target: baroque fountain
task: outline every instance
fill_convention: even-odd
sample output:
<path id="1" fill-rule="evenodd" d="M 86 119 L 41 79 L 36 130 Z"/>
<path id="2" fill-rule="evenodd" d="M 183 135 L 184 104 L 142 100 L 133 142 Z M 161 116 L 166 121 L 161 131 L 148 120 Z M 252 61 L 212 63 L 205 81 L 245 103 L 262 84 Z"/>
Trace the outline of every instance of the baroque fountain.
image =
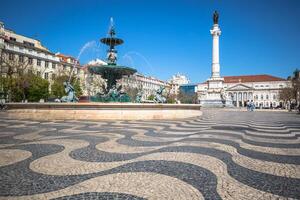
<path id="1" fill-rule="evenodd" d="M 5 114 L 8 118 L 17 119 L 44 120 L 124 120 L 128 120 L 177 119 L 201 116 L 200 105 L 182 104 L 175 104 L 125 103 L 132 101 L 126 93 L 122 91 L 122 87 L 117 85 L 118 80 L 122 78 L 122 76 L 135 74 L 136 70 L 130 67 L 122 66 L 117 65 L 117 53 L 116 46 L 123 44 L 123 40 L 116 37 L 115 29 L 111 19 L 111 25 L 109 29 L 109 36 L 105 38 L 100 39 L 100 42 L 108 46 L 107 55 L 107 63 L 99 64 L 93 64 L 88 66 L 88 71 L 92 74 L 101 75 L 103 79 L 106 79 L 106 87 L 102 93 L 92 97 L 91 100 L 94 102 L 82 103 L 78 103 L 77 100 L 74 89 L 69 82 L 64 84 L 67 95 L 61 100 L 67 103 L 8 103 Z M 163 89 L 160 89 L 157 93 L 156 98 L 158 102 L 164 102 L 161 95 Z"/>
<path id="2" fill-rule="evenodd" d="M 131 100 L 127 94 L 122 91 L 122 86 L 117 86 L 117 81 L 125 75 L 129 76 L 137 72 L 137 70 L 130 67 L 123 66 L 117 65 L 117 51 L 115 47 L 124 43 L 122 39 L 116 37 L 116 34 L 112 17 L 111 22 L 109 30 L 109 37 L 107 37 L 100 39 L 100 42 L 108 46 L 107 55 L 107 64 L 99 64 L 89 65 L 88 68 L 89 73 L 94 74 L 101 75 L 102 78 L 106 80 L 106 87 L 102 93 L 97 95 L 98 96 L 91 97 L 91 101 L 98 102 L 130 102 Z"/>

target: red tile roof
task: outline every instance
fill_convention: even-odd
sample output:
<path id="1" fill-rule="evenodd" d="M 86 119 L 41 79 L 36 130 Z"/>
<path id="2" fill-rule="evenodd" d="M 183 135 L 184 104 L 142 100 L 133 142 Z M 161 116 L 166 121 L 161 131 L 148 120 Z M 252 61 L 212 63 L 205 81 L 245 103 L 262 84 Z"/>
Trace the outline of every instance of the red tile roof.
<path id="1" fill-rule="evenodd" d="M 224 83 L 238 83 L 255 82 L 261 82 L 278 81 L 285 81 L 286 79 L 281 78 L 269 75 L 264 74 L 262 75 L 251 75 L 233 76 L 225 76 L 221 78 L 224 78 Z M 204 82 L 199 84 L 207 84 L 207 81 Z"/>
<path id="2" fill-rule="evenodd" d="M 66 55 L 59 53 L 57 53 L 56 56 L 61 58 L 62 61 L 67 62 L 69 57 L 70 59 L 78 62 L 79 64 L 79 60 L 78 60 L 75 58 L 71 56 Z"/>
<path id="3" fill-rule="evenodd" d="M 252 82 L 261 82 L 278 81 L 284 81 L 285 79 L 269 75 L 262 74 L 264 75 L 252 75 L 234 76 L 224 76 L 224 83 L 235 83 Z"/>

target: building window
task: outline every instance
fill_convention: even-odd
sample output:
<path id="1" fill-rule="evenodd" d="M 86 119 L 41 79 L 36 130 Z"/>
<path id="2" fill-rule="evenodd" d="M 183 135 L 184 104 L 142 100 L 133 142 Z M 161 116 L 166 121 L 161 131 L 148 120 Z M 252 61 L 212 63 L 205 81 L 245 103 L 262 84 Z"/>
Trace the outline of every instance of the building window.
<path id="1" fill-rule="evenodd" d="M 52 80 L 55 80 L 56 77 L 55 74 L 52 74 L 51 77 Z"/>
<path id="2" fill-rule="evenodd" d="M 23 40 L 23 44 L 27 46 L 34 47 L 34 44 L 30 42 L 24 41 Z"/>
<path id="3" fill-rule="evenodd" d="M 37 66 L 41 66 L 41 60 L 37 59 Z"/>
<path id="4" fill-rule="evenodd" d="M 39 71 L 37 71 L 37 76 L 41 77 L 39 76 L 41 76 L 41 72 Z"/>
<path id="5" fill-rule="evenodd" d="M 48 79 L 48 74 L 47 71 L 44 75 L 44 79 Z"/>
<path id="6" fill-rule="evenodd" d="M 266 107 L 269 107 L 269 103 L 267 101 L 266 103 Z"/>
<path id="7" fill-rule="evenodd" d="M 19 62 L 22 63 L 24 62 L 24 56 L 23 55 L 19 55 Z"/>
<path id="8" fill-rule="evenodd" d="M 274 101 L 276 99 L 276 95 L 274 93 L 273 97 Z"/>
<path id="9" fill-rule="evenodd" d="M 32 74 L 33 73 L 32 70 L 28 70 L 28 74 Z"/>
<path id="10" fill-rule="evenodd" d="M 266 94 L 266 100 L 270 99 L 269 98 L 268 94 L 267 96 Z"/>
<path id="11" fill-rule="evenodd" d="M 45 67 L 48 68 L 49 64 L 49 62 L 47 61 L 45 61 Z"/>
<path id="12" fill-rule="evenodd" d="M 32 58 L 28 58 L 28 63 L 31 64 L 33 63 L 33 59 Z"/>
<path id="13" fill-rule="evenodd" d="M 55 69 L 56 68 L 56 64 L 54 63 L 52 63 L 52 69 Z"/>
<path id="14" fill-rule="evenodd" d="M 66 70 L 66 65 L 63 65 L 63 70 Z"/>
<path id="15" fill-rule="evenodd" d="M 12 41 L 16 41 L 16 38 L 12 37 L 10 37 L 11 42 Z"/>
<path id="16" fill-rule="evenodd" d="M 263 100 L 263 95 L 261 95 L 261 100 Z"/>
<path id="17" fill-rule="evenodd" d="M 14 60 L 14 54 L 10 53 L 9 54 L 9 60 Z"/>
<path id="18" fill-rule="evenodd" d="M 258 95 L 255 95 L 255 100 L 258 100 Z"/>

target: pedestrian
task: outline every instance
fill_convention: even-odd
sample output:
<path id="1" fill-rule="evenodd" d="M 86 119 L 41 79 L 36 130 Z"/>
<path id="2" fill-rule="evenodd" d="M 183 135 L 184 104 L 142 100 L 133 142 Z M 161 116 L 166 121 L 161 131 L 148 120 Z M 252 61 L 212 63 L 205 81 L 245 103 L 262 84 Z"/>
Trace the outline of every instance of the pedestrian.
<path id="1" fill-rule="evenodd" d="M 250 111 L 254 111 L 255 106 L 253 100 L 251 100 L 250 105 Z"/>
<path id="2" fill-rule="evenodd" d="M 250 111 L 250 101 L 248 100 L 246 104 L 247 110 L 248 111 Z"/>

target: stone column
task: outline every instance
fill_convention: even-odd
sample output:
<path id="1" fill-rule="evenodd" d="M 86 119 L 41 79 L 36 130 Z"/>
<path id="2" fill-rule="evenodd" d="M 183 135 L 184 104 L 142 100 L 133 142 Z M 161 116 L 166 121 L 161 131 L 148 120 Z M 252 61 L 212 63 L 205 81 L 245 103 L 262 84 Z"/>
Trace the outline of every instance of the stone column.
<path id="1" fill-rule="evenodd" d="M 212 30 L 211 28 L 210 32 L 213 38 L 212 56 L 212 73 L 211 78 L 220 78 L 220 72 L 219 55 L 219 36 L 221 35 L 221 31 L 218 24 L 214 24 Z"/>
<path id="2" fill-rule="evenodd" d="M 241 107 L 244 107 L 244 94 L 245 93 L 241 92 L 241 103 L 242 103 Z"/>

